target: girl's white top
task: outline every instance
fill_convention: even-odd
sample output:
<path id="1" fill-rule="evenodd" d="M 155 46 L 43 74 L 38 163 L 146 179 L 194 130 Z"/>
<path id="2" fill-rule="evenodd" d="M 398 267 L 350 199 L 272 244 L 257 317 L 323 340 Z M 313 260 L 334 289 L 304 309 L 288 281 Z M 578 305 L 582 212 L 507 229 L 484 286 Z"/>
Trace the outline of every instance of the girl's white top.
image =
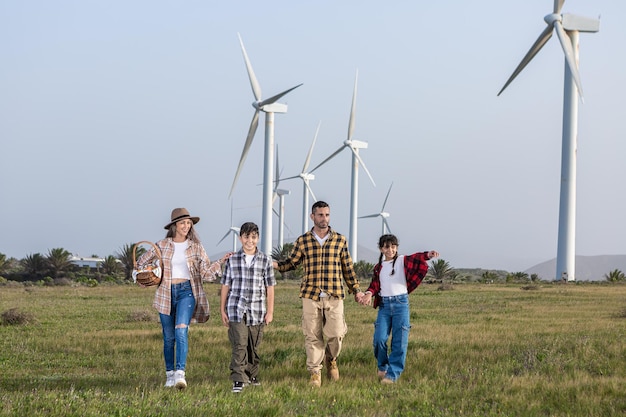
<path id="1" fill-rule="evenodd" d="M 380 280 L 380 296 L 386 297 L 391 296 L 396 296 L 406 294 L 408 293 L 404 266 L 404 255 L 399 255 L 395 262 L 395 272 L 391 276 L 393 260 L 387 261 L 382 260 L 382 267 L 379 274 Z"/>

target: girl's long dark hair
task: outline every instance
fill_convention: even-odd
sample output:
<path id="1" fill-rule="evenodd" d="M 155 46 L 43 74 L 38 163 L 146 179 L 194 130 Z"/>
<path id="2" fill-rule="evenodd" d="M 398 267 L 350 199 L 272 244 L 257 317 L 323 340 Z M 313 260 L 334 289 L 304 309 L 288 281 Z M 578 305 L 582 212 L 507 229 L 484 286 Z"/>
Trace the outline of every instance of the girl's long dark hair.
<path id="1" fill-rule="evenodd" d="M 396 236 L 392 234 L 385 234 L 380 237 L 378 244 L 379 248 L 381 249 L 388 245 L 394 245 L 399 246 L 398 240 Z M 393 259 L 391 275 L 394 275 L 395 271 L 395 263 L 398 257 L 398 253 L 397 250 Z M 379 258 L 378 264 L 382 264 L 384 254 L 381 251 Z"/>

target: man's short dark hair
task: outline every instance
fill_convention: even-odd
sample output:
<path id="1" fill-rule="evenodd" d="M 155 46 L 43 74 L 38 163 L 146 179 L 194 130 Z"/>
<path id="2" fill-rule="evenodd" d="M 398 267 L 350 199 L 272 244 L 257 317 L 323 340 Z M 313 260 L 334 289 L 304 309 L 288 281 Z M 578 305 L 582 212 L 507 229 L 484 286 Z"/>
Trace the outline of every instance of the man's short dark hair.
<path id="1" fill-rule="evenodd" d="M 318 201 L 314 203 L 312 207 L 312 213 L 315 213 L 316 209 L 319 208 L 329 207 L 328 203 L 327 203 L 323 201 Z"/>
<path id="2" fill-rule="evenodd" d="M 257 225 L 255 223 L 251 222 L 245 222 L 240 228 L 240 236 L 249 235 L 254 233 L 259 234 L 259 229 Z"/>

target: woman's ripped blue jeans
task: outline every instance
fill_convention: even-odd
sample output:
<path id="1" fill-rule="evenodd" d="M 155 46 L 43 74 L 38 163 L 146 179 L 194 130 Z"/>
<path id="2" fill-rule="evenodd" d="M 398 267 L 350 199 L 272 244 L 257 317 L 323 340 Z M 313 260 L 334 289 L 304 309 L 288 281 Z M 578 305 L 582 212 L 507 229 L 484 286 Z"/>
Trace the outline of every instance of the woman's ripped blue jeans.
<path id="1" fill-rule="evenodd" d="M 173 284 L 171 287 L 171 308 L 170 315 L 160 314 L 160 320 L 162 325 L 164 346 L 163 347 L 166 370 L 185 370 L 188 351 L 188 330 L 195 307 L 196 303 L 191 287 L 190 280 L 179 284 Z"/>

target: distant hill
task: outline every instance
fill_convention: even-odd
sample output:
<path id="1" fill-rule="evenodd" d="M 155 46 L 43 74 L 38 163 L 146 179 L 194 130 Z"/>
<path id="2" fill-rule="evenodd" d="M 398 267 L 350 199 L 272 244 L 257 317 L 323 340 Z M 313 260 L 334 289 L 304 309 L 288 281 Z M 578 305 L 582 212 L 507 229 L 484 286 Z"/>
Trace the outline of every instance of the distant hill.
<path id="1" fill-rule="evenodd" d="M 605 280 L 604 275 L 616 269 L 626 272 L 626 255 L 608 255 L 588 256 L 576 255 L 576 265 L 575 274 L 576 281 L 601 281 Z M 554 259 L 538 264 L 524 271 L 530 275 L 536 273 L 543 280 L 553 280 L 556 273 L 556 257 Z"/>

